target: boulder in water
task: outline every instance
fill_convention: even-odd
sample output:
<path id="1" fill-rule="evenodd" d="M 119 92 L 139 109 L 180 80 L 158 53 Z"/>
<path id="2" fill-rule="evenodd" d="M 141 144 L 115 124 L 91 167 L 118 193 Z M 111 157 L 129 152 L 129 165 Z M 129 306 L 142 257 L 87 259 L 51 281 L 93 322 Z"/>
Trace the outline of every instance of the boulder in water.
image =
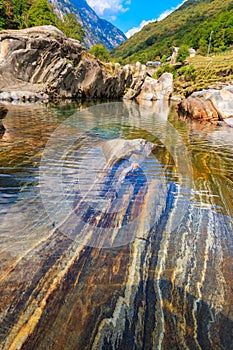
<path id="1" fill-rule="evenodd" d="M 220 90 L 213 90 L 213 89 L 196 92 L 186 99 L 182 100 L 177 106 L 178 113 L 186 116 L 192 119 L 211 122 L 221 121 L 225 121 L 227 124 L 231 124 L 227 121 L 228 117 L 230 120 L 233 116 L 233 86 L 228 86 Z"/>

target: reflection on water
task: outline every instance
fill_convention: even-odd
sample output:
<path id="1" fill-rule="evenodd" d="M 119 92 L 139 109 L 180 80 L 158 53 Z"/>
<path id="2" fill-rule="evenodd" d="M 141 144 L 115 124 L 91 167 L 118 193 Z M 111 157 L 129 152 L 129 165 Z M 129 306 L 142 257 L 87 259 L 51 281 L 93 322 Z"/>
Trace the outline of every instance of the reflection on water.
<path id="1" fill-rule="evenodd" d="M 118 102 L 85 107 L 77 104 L 9 106 L 9 112 L 3 123 L 6 130 L 0 141 L 0 256 L 1 266 L 0 333 L 1 349 L 222 349 L 232 349 L 233 309 L 232 265 L 233 239 L 233 129 L 228 127 L 188 123 L 178 119 L 173 110 L 161 102 L 142 106 L 129 102 Z"/>

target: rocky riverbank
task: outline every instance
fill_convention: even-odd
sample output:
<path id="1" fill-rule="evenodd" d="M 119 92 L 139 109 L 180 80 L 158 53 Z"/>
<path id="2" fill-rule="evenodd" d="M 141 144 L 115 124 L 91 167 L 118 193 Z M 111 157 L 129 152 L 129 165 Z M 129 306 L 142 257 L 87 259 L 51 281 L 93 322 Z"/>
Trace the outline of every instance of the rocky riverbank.
<path id="1" fill-rule="evenodd" d="M 0 32 L 0 100 L 10 101 L 15 100 L 27 101 L 46 100 L 57 98 L 84 98 L 88 99 L 101 98 L 111 99 L 123 97 L 126 85 L 130 86 L 131 81 L 129 72 L 121 67 L 115 67 L 109 68 L 89 54 L 83 46 L 76 40 L 68 38 L 59 30 L 52 26 L 42 26 L 19 30 L 8 30 Z"/>
<path id="2" fill-rule="evenodd" d="M 140 104 L 143 100 L 150 101 L 175 98 L 172 94 L 173 90 L 173 77 L 171 73 L 165 73 L 157 80 L 152 78 L 153 72 L 147 67 L 138 63 L 134 66 L 128 65 L 123 67 L 118 64 L 106 63 L 101 62 L 91 55 L 87 51 L 78 41 L 67 37 L 59 30 L 52 26 L 43 26 L 17 30 L 0 31 L 0 101 L 12 102 L 13 101 L 34 102 L 39 100 L 46 101 L 57 99 L 117 99 L 122 98 L 130 100 L 137 100 Z M 190 97 L 178 103 L 177 110 L 179 114 L 189 118 L 212 123 L 222 121 L 233 126 L 233 86 L 227 86 L 219 90 L 211 89 L 193 93 Z"/>
<path id="3" fill-rule="evenodd" d="M 86 49 L 76 40 L 68 38 L 59 30 L 55 27 L 51 26 L 42 26 L 18 30 L 5 30 L 0 32 L 0 101 L 13 101 L 34 102 L 39 100 L 43 101 L 57 99 L 117 99 L 121 98 L 125 95 L 125 99 L 137 99 L 156 100 L 165 97 L 169 97 L 172 92 L 172 75 L 167 73 L 158 80 L 152 78 L 150 73 L 146 66 L 139 64 L 132 66 L 127 65 L 123 67 L 118 64 L 108 63 L 103 63 L 88 53 Z"/>

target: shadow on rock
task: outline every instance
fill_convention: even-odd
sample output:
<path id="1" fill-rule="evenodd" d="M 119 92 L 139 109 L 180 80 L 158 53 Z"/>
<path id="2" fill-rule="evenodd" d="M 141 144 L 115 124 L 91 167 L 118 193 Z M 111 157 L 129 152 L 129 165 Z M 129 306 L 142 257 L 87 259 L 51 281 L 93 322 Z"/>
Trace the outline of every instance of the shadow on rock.
<path id="1" fill-rule="evenodd" d="M 1 121 L 3 119 L 4 119 L 7 114 L 8 110 L 4 105 L 0 104 L 0 138 L 5 132 L 5 128 Z"/>

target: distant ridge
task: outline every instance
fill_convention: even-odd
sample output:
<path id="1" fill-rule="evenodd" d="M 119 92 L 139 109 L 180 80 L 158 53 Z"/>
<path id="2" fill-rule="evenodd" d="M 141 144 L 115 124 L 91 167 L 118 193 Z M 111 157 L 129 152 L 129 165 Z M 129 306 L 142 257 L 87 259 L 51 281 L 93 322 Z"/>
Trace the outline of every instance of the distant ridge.
<path id="1" fill-rule="evenodd" d="M 157 56 L 170 55 L 173 47 L 183 45 L 195 48 L 202 55 L 207 55 L 210 34 L 213 30 L 211 45 L 212 52 L 223 51 L 227 49 L 233 45 L 233 0 L 188 0 L 162 21 L 149 23 L 133 36 L 112 51 L 112 56 L 123 63 L 127 63 L 139 61 L 145 63 L 146 61 L 155 60 Z"/>

